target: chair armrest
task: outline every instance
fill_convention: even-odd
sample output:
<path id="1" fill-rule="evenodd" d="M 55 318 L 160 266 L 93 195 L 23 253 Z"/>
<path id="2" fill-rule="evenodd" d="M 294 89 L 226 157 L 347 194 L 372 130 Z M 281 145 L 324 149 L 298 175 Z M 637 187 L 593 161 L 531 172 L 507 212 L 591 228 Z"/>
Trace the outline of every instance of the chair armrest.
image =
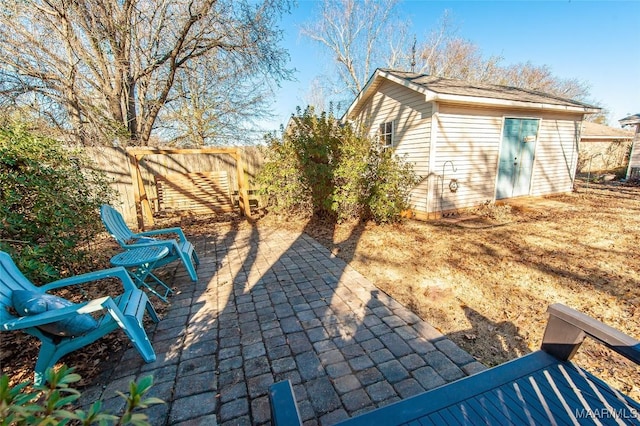
<path id="1" fill-rule="evenodd" d="M 548 307 L 549 319 L 543 338 L 542 349 L 559 359 L 568 360 L 574 356 L 586 336 L 591 337 L 634 362 L 640 365 L 640 342 L 616 329 L 571 308 L 561 304 L 553 304 Z"/>
<path id="2" fill-rule="evenodd" d="M 167 228 L 155 230 L 146 231 L 135 234 L 134 233 L 135 237 L 140 237 L 157 235 L 172 234 L 177 234 L 179 238 L 179 243 L 187 240 L 181 228 L 177 227 L 172 228 Z"/>
<path id="3" fill-rule="evenodd" d="M 272 422 L 274 426 L 298 426 L 302 425 L 291 383 L 289 380 L 284 380 L 271 385 L 269 388 L 269 398 L 272 417 Z"/>
<path id="4" fill-rule="evenodd" d="M 79 315 L 93 312 L 104 309 L 111 299 L 107 296 L 86 302 L 49 311 L 39 314 L 19 317 L 10 321 L 0 323 L 1 330 L 18 330 L 48 324 Z"/>
<path id="5" fill-rule="evenodd" d="M 46 292 L 50 290 L 68 286 L 81 284 L 89 282 L 101 280 L 107 278 L 117 278 L 121 280 L 125 292 L 133 290 L 137 288 L 126 270 L 122 267 L 116 267 L 112 268 L 91 272 L 55 281 L 39 287 Z"/>

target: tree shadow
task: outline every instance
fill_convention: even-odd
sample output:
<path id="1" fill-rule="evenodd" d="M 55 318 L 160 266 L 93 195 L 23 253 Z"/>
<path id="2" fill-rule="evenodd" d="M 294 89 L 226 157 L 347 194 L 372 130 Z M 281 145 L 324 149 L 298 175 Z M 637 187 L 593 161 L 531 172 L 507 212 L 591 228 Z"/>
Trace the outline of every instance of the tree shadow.
<path id="1" fill-rule="evenodd" d="M 463 306 L 462 309 L 469 323 L 471 324 L 471 328 L 451 333 L 447 333 L 447 337 L 455 341 L 463 341 L 467 342 L 464 346 L 467 351 L 474 354 L 477 360 L 490 367 L 500 364 L 505 361 L 517 358 L 531 352 L 526 343 L 526 339 L 520 335 L 518 327 L 512 321 L 505 321 L 495 322 L 468 306 Z M 497 359 L 501 361 L 493 361 Z"/>

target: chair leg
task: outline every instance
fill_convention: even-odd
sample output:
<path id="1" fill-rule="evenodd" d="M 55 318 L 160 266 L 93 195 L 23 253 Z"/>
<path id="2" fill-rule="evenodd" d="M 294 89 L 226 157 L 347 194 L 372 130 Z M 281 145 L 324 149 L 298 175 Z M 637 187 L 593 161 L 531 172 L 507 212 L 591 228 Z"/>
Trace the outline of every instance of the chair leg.
<path id="1" fill-rule="evenodd" d="M 156 360 L 155 352 L 149 340 L 145 331 L 142 326 L 135 317 L 128 316 L 124 316 L 120 319 L 123 323 L 124 327 L 122 327 L 134 346 L 138 351 L 146 363 L 150 363 Z"/>
<path id="2" fill-rule="evenodd" d="M 158 319 L 154 309 L 152 315 L 149 311 L 150 309 L 150 303 L 145 293 L 139 289 L 135 291 L 122 295 L 119 302 L 119 306 L 124 306 L 123 310 L 111 299 L 106 302 L 105 306 L 117 325 L 124 331 L 140 354 L 145 362 L 149 363 L 156 360 L 155 352 L 141 322 L 145 311 L 148 312 L 154 321 Z M 129 300 L 123 300 L 126 296 Z M 126 306 L 122 305 L 126 302 Z"/>
<path id="3" fill-rule="evenodd" d="M 50 343 L 45 341 L 41 340 L 41 346 L 39 352 L 38 358 L 34 369 L 35 373 L 34 378 L 34 384 L 39 385 L 44 384 L 45 378 L 45 373 L 48 368 L 54 366 L 57 361 L 61 356 L 57 354 L 56 345 Z"/>
<path id="4" fill-rule="evenodd" d="M 153 306 L 149 300 L 147 300 L 145 308 L 147 313 L 150 317 L 154 323 L 158 323 L 160 320 Z"/>
<path id="5" fill-rule="evenodd" d="M 182 261 L 183 264 L 187 270 L 189 274 L 191 279 L 193 282 L 197 282 L 198 279 L 196 271 L 190 255 L 187 253 L 181 251 L 180 253 L 180 257 Z"/>
<path id="6" fill-rule="evenodd" d="M 195 265 L 199 265 L 200 263 L 199 259 L 195 251 L 195 249 L 192 253 L 193 260 L 195 264 Z"/>

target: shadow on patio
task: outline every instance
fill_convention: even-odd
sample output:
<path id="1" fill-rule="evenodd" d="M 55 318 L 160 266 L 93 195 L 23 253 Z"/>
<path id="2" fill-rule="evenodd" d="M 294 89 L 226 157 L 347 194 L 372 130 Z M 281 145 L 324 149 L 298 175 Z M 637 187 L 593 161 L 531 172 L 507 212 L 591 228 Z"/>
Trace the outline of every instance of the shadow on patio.
<path id="1" fill-rule="evenodd" d="M 127 351 L 119 364 L 82 395 L 87 403 L 99 398 L 112 410 L 118 410 L 123 402 L 113 392 L 126 389 L 129 381 L 148 374 L 154 374 L 152 394 L 168 402 L 146 410 L 153 425 L 234 424 L 262 424 L 270 421 L 268 388 L 273 382 L 291 379 L 302 417 L 306 424 L 332 424 L 340 420 L 413 395 L 484 369 L 481 364 L 420 318 L 379 290 L 362 275 L 306 234 L 284 230 L 262 229 L 252 224 L 241 226 L 237 222 L 223 235 L 205 235 L 192 240 L 201 259 L 198 283 L 191 282 L 182 266 L 178 266 L 173 285 L 175 292 L 164 318 L 156 327 L 151 337 L 158 360 L 145 365 L 132 348 Z"/>

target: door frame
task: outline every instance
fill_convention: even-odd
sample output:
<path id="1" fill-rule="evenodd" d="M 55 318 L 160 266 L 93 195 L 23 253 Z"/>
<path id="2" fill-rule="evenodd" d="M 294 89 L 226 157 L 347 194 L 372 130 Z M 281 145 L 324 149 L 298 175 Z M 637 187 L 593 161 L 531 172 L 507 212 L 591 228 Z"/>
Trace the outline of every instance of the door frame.
<path id="1" fill-rule="evenodd" d="M 507 119 L 528 120 L 537 120 L 538 124 L 536 136 L 536 145 L 534 149 L 532 166 L 531 171 L 531 175 L 529 183 L 529 187 L 526 194 L 520 196 L 520 197 L 529 196 L 531 193 L 531 189 L 534 181 L 537 158 L 537 152 L 539 148 L 540 136 L 540 132 L 543 120 L 542 117 L 537 116 L 511 115 L 503 115 L 498 143 L 498 153 L 495 172 L 494 189 L 493 194 L 494 202 L 499 199 L 497 197 L 498 185 L 500 174 L 500 162 L 503 150 L 502 143 L 503 141 L 505 124 Z M 506 197 L 499 200 L 513 198 L 515 197 Z"/>

